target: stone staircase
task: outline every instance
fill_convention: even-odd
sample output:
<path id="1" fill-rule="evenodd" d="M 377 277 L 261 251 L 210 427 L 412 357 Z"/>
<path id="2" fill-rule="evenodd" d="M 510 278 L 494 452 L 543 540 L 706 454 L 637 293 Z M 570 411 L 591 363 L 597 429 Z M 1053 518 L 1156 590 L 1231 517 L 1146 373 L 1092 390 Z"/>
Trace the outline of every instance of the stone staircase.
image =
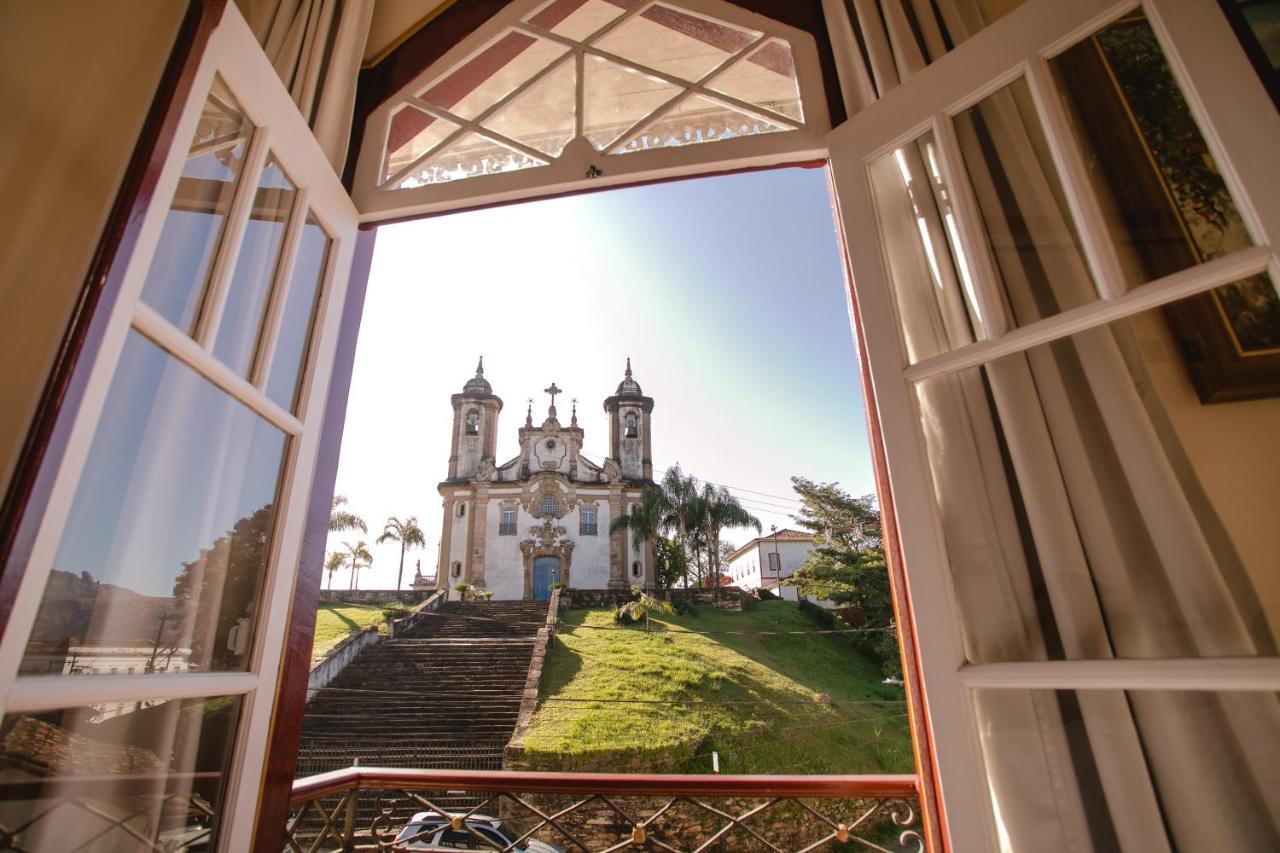
<path id="1" fill-rule="evenodd" d="M 309 702 L 305 710 L 297 775 L 302 776 L 353 765 L 453 769 L 501 769 L 503 751 L 514 731 L 538 629 L 546 625 L 548 602 L 504 602 L 444 603 L 405 635 L 367 647 Z"/>

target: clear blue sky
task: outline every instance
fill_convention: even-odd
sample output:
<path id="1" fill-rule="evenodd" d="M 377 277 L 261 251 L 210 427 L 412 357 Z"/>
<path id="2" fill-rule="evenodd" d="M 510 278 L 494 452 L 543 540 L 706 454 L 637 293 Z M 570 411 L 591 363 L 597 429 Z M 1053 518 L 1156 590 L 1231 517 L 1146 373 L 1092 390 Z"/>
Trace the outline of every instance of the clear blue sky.
<path id="1" fill-rule="evenodd" d="M 655 473 L 678 461 L 689 474 L 730 486 L 765 525 L 787 526 L 794 503 L 790 475 L 837 482 L 856 495 L 874 490 L 855 355 L 824 169 L 787 169 L 653 185 L 446 216 L 379 228 L 336 487 L 370 524 L 370 545 L 388 515 L 417 515 L 428 538 L 428 548 L 407 556 L 406 577 L 420 558 L 425 571 L 436 566 L 442 504 L 435 485 L 447 476 L 452 393 L 459 392 L 483 353 L 487 377 L 503 401 L 497 461 L 514 458 L 527 399 L 533 396 L 535 421 L 545 417 L 547 398 L 540 390 L 554 381 L 566 392 L 556 406 L 567 421 L 569 397 L 577 397 L 586 453 L 599 462 L 607 447 L 607 424 L 601 404 L 621 379 L 627 355 L 646 394 L 654 398 L 653 441 Z M 398 546 L 376 547 L 374 568 L 360 577 L 362 588 L 394 586 L 399 556 Z M 330 549 L 357 538 L 348 532 L 330 537 Z M 749 534 L 731 530 L 726 538 L 741 544 Z M 344 589 L 348 579 L 342 571 L 333 585 Z"/>

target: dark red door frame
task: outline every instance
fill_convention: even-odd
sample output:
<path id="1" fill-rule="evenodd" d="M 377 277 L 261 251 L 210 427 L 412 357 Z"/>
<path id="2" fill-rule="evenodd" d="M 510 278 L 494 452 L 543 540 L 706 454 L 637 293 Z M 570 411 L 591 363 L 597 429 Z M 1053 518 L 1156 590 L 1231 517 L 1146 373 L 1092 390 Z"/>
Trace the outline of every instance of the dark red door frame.
<path id="1" fill-rule="evenodd" d="M 100 350 L 107 323 L 119 298 L 124 275 L 136 248 L 144 217 L 153 202 L 161 170 L 172 147 L 183 108 L 190 97 L 195 75 L 210 37 L 222 17 L 227 0 L 190 0 L 188 7 L 88 271 L 0 507 L 0 634 L 6 629 L 37 532 L 44 517 L 56 476 L 61 468 L 71 430 L 80 409 L 88 379 Z"/>

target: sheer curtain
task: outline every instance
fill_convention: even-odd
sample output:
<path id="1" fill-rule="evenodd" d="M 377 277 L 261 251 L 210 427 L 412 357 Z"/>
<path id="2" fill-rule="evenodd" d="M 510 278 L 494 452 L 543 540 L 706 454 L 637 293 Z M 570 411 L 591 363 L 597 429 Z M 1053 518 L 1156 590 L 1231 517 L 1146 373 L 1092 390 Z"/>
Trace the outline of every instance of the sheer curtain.
<path id="1" fill-rule="evenodd" d="M 1130 321 L 1119 321 L 971 369 L 924 381 L 918 391 L 920 414 L 969 660 L 980 662 L 1057 659 L 1162 658 L 1275 655 L 1275 642 L 1245 567 L 1199 482 L 1150 378 Z M 1005 849 L 1126 850 L 1280 849 L 1280 700 L 1271 694 L 1099 690 L 1071 692 L 1000 690 L 976 696 L 983 747 Z M 957 137 L 981 213 L 1001 289 L 1000 317 L 981 317 L 948 227 L 947 193 L 933 163 L 932 138 L 925 137 L 872 166 L 872 180 L 908 354 L 913 361 L 969 343 L 983 323 L 1019 327 L 1097 298 L 1025 83 L 997 92 L 956 120 Z M 990 4 L 969 0 L 852 0 L 850 4 L 867 77 L 880 95 L 989 23 L 994 17 Z"/>
<path id="2" fill-rule="evenodd" d="M 237 5 L 335 168 L 340 171 L 344 163 L 350 135 L 358 74 L 372 16 L 374 0 L 235 0 Z"/>

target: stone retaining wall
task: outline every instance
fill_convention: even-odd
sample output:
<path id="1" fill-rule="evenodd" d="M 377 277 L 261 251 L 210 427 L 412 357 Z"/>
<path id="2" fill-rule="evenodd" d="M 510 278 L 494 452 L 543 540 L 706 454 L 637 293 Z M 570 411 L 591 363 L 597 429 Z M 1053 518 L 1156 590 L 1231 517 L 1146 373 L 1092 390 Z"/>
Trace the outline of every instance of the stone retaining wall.
<path id="1" fill-rule="evenodd" d="M 733 611 L 741 611 L 743 607 L 743 597 L 748 594 L 736 587 L 700 588 L 662 590 L 658 595 L 674 604 L 687 603 L 699 606 L 708 606 Z M 560 591 L 560 609 L 612 607 L 631 601 L 633 596 L 628 592 L 614 590 L 565 588 Z"/>
<path id="2" fill-rule="evenodd" d="M 415 605 L 434 594 L 435 590 L 321 590 L 320 602 L 345 602 L 357 604 L 380 605 L 395 601 L 408 605 Z"/>

